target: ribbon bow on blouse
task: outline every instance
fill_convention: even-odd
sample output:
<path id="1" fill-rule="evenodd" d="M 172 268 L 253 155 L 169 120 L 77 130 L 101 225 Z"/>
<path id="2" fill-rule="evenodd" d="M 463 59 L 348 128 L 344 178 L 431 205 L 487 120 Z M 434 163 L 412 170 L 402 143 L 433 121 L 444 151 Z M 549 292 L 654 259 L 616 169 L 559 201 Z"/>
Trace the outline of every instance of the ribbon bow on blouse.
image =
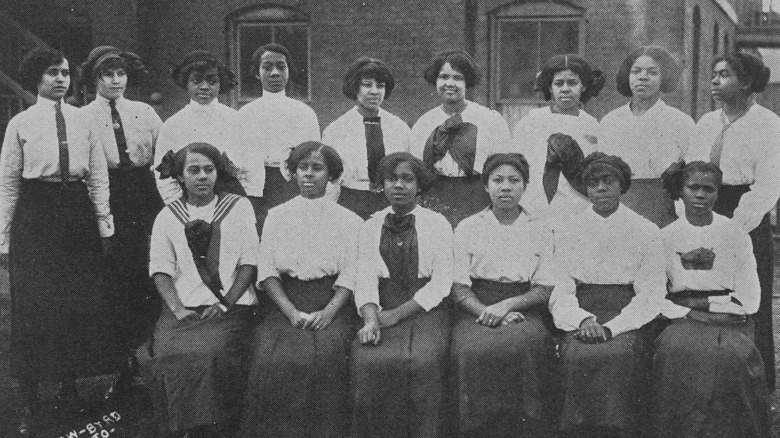
<path id="1" fill-rule="evenodd" d="M 461 114 L 456 114 L 448 119 L 434 130 L 426 141 L 423 156 L 423 160 L 429 168 L 433 168 L 434 164 L 442 159 L 448 152 L 466 175 L 471 176 L 473 172 L 476 152 L 477 128 L 473 123 L 463 122 Z"/>
<path id="2" fill-rule="evenodd" d="M 223 287 L 219 274 L 219 259 L 218 244 L 209 252 L 212 247 L 212 241 L 213 229 L 212 224 L 200 219 L 196 219 L 185 224 L 185 234 L 188 245 L 192 253 L 194 261 L 204 283 L 212 290 L 222 291 Z"/>
<path id="3" fill-rule="evenodd" d="M 380 253 L 389 271 L 390 279 L 400 282 L 407 289 L 414 285 L 418 278 L 419 264 L 418 244 L 415 223 L 415 216 L 411 214 L 400 216 L 394 213 L 386 214 L 380 237 Z"/>

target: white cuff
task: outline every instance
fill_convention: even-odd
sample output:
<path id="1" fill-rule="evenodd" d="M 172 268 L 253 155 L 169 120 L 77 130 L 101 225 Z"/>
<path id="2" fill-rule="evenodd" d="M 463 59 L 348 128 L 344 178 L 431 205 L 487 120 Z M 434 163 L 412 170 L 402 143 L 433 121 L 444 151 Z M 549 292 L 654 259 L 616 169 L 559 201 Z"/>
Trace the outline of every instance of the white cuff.
<path id="1" fill-rule="evenodd" d="M 114 235 L 114 226 L 113 215 L 109 214 L 109 215 L 103 218 L 98 218 L 98 224 L 99 232 L 101 237 L 110 237 Z"/>

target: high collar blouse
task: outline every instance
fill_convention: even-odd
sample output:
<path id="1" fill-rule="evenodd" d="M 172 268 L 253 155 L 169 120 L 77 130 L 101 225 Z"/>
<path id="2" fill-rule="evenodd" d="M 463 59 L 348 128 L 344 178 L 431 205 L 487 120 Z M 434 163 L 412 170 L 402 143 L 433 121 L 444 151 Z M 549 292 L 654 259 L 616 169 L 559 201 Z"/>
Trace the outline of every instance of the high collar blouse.
<path id="1" fill-rule="evenodd" d="M 669 106 L 660 99 L 641 116 L 636 116 L 631 112 L 630 103 L 622 106 L 607 114 L 601 121 L 602 136 L 599 140 L 599 150 L 605 153 L 621 157 L 631 168 L 633 177 L 642 179 L 657 178 L 673 163 L 684 157 L 689 146 L 694 123 L 690 116 L 673 107 Z"/>
<path id="2" fill-rule="evenodd" d="M 418 278 L 430 278 L 429 282 L 414 295 L 413 299 L 426 311 L 433 309 L 450 293 L 453 277 L 453 234 L 449 222 L 440 214 L 417 205 L 409 214 L 415 215 L 415 226 L 417 234 L 419 255 Z M 358 311 L 366 304 L 373 303 L 380 307 L 378 284 L 380 278 L 389 278 L 389 271 L 380 253 L 380 241 L 382 229 L 386 216 L 394 211 L 389 207 L 376 213 L 363 224 L 360 231 L 358 270 L 355 292 L 355 301 Z"/>
<path id="3" fill-rule="evenodd" d="M 258 282 L 285 274 L 304 281 L 319 279 L 328 276 L 338 276 L 335 286 L 340 286 L 354 291 L 358 249 L 358 237 L 362 221 L 357 215 L 326 197 L 311 200 L 299 196 L 270 210 L 263 227 L 258 268 Z"/>
<path id="4" fill-rule="evenodd" d="M 594 315 L 580 307 L 576 294 L 577 284 L 633 285 L 635 296 L 619 315 L 604 325 L 612 331 L 613 336 L 642 327 L 660 313 L 660 305 L 666 293 L 666 279 L 662 244 L 657 226 L 621 204 L 615 213 L 605 218 L 589 209 L 571 218 L 568 225 L 555 235 L 556 282 L 550 301 L 550 309 L 557 327 L 566 331 L 577 330 L 583 320 Z"/>
<path id="5" fill-rule="evenodd" d="M 193 101 L 165 121 L 161 128 L 155 151 L 154 168 L 159 165 L 164 155 L 169 151 L 175 152 L 194 142 L 204 142 L 210 144 L 226 154 L 239 170 L 238 178 L 244 187 L 248 187 L 256 181 L 250 177 L 261 178 L 257 174 L 248 175 L 244 154 L 246 150 L 238 122 L 237 112 L 233 109 L 215 100 L 205 106 Z M 157 187 L 165 203 L 169 203 L 181 197 L 182 191 L 177 181 L 173 178 L 159 179 L 159 173 L 156 172 Z M 262 173 L 262 180 L 264 184 L 264 168 L 254 170 Z"/>
<path id="6" fill-rule="evenodd" d="M 0 232 L 3 240 L 0 244 L 0 252 L 8 253 L 8 238 L 20 191 L 22 179 L 42 179 L 58 181 L 60 177 L 59 152 L 59 144 L 55 116 L 55 101 L 38 96 L 37 103 L 13 117 L 7 126 L 0 156 Z M 62 102 L 61 105 L 67 132 L 69 164 L 69 176 L 86 181 L 94 209 L 101 237 L 109 237 L 113 235 L 113 219 L 110 213 L 109 202 L 109 185 L 106 161 L 100 139 L 95 137 L 90 130 L 90 119 L 83 110 Z"/>
<path id="7" fill-rule="evenodd" d="M 474 173 L 481 173 L 487 157 L 495 153 L 508 151 L 511 137 L 507 123 L 499 113 L 474 102 L 468 101 L 466 107 L 460 114 L 464 123 L 473 123 L 477 128 L 477 138 L 475 148 Z M 444 111 L 443 106 L 439 106 L 422 115 L 412 128 L 410 142 L 410 153 L 422 160 L 426 143 L 431 134 L 448 119 L 453 116 Z M 444 176 L 457 177 L 462 177 L 466 175 L 448 151 L 445 156 L 434 165 L 436 172 Z"/>
<path id="8" fill-rule="evenodd" d="M 365 129 L 362 115 L 358 112 L 357 107 L 354 107 L 330 124 L 324 131 L 322 139 L 324 143 L 336 149 L 344 162 L 344 171 L 340 180 L 342 186 L 357 190 L 369 190 L 368 162 Z M 379 113 L 384 146 L 386 155 L 396 152 L 408 152 L 410 131 L 408 125 L 398 117 L 380 108 Z"/>
<path id="9" fill-rule="evenodd" d="M 162 125 L 162 121 L 153 108 L 146 103 L 129 100 L 123 97 L 116 99 L 116 108 L 120 117 L 130 159 L 134 166 L 145 166 L 152 167 L 157 139 Z M 83 108 L 92 118 L 91 128 L 95 131 L 94 135 L 100 138 L 108 164 L 109 169 L 116 169 L 119 165 L 119 157 L 109 100 L 98 94 L 93 102 Z"/>
<path id="10" fill-rule="evenodd" d="M 503 282 L 524 282 L 529 281 L 535 284 L 554 286 L 554 273 L 552 269 L 552 233 L 542 220 L 524 212 L 511 224 L 503 226 L 489 208 L 461 221 L 455 229 L 453 245 L 454 259 L 454 282 L 471 287 L 472 279 L 482 279 Z"/>
<path id="11" fill-rule="evenodd" d="M 530 169 L 530 175 L 528 187 L 523 197 L 523 205 L 533 214 L 563 222 L 573 215 L 587 209 L 591 204 L 588 198 L 575 190 L 564 177 L 560 176 L 557 190 L 552 202 L 548 203 L 542 182 L 547 156 L 547 140 L 553 133 L 562 133 L 570 136 L 577 141 L 585 156 L 598 150 L 600 127 L 596 119 L 581 109 L 578 116 L 555 114 L 548 106 L 532 110 L 518 122 L 514 129 L 512 144 L 512 151 L 522 153 L 528 161 Z"/>
<path id="12" fill-rule="evenodd" d="M 171 210 L 166 207 L 158 214 L 153 227 L 151 240 L 149 272 L 151 276 L 158 273 L 166 274 L 172 277 L 178 297 L 186 307 L 208 306 L 219 302 L 200 277 L 185 235 L 184 226 Z M 226 295 L 235 281 L 237 269 L 244 265 L 257 266 L 258 242 L 254 211 L 248 199 L 241 197 L 221 222 L 220 231 L 222 241 L 219 250 L 219 275 L 223 285 L 222 295 Z M 200 219 L 212 222 L 217 199 L 203 207 L 195 207 L 189 204 L 185 204 L 191 220 Z M 236 303 L 240 305 L 258 305 L 258 300 L 250 285 Z"/>
<path id="13" fill-rule="evenodd" d="M 780 117 L 755 102 L 744 116 L 734 122 L 724 133 L 720 167 L 723 172 L 723 184 L 732 185 L 750 185 L 750 191 L 742 196 L 732 219 L 736 224 L 748 232 L 756 228 L 763 218 L 776 204 L 780 195 Z M 709 163 L 712 146 L 725 125 L 721 109 L 703 115 L 697 124 L 689 152 L 685 161 L 700 160 Z"/>
<path id="14" fill-rule="evenodd" d="M 730 297 L 736 298 L 742 305 L 747 314 L 753 314 L 758 310 L 760 299 L 760 289 L 755 260 L 749 235 L 743 230 L 734 225 L 728 218 L 714 213 L 712 224 L 704 226 L 692 226 L 684 216 L 662 229 L 661 234 L 665 252 L 666 270 L 669 281 L 669 293 L 675 293 L 688 290 L 695 291 L 732 290 Z M 714 262 L 711 270 L 686 270 L 682 265 L 680 255 L 700 248 L 711 249 L 715 254 Z M 690 309 L 665 301 L 663 312 L 665 316 L 672 318 L 684 316 Z"/>

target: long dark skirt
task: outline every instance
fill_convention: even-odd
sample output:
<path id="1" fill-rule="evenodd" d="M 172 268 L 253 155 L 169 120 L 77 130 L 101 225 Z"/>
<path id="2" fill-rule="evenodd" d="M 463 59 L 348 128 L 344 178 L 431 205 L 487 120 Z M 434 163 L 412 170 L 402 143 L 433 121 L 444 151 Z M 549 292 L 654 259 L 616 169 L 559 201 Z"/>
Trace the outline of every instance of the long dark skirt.
<path id="1" fill-rule="evenodd" d="M 490 199 L 478 174 L 470 177 L 452 177 L 438 176 L 432 187 L 422 195 L 420 204 L 424 207 L 440 213 L 445 216 L 453 227 L 466 218 L 486 208 L 490 204 Z"/>
<path id="2" fill-rule="evenodd" d="M 634 436 L 640 414 L 640 408 L 647 403 L 646 389 L 649 370 L 648 360 L 649 344 L 639 329 L 618 335 L 606 342 L 594 344 L 584 343 L 574 338 L 575 332 L 569 332 L 564 337 L 560 353 L 563 393 L 563 404 L 560 419 L 560 428 L 565 431 L 595 427 L 621 430 L 625 436 Z M 577 294 L 581 307 L 595 314 L 602 325 L 615 317 L 634 295 L 632 285 L 579 285 Z"/>
<path id="3" fill-rule="evenodd" d="M 136 352 L 142 375 L 155 407 L 155 421 L 161 433 L 180 431 L 201 426 L 217 424 L 227 431 L 238 424 L 240 408 L 246 378 L 242 362 L 246 352 L 245 339 L 256 309 L 248 306 L 235 306 L 227 315 L 194 322 L 180 322 L 164 303 L 161 314 L 156 324 L 153 337 Z M 206 308 L 198 308 L 201 313 Z"/>
<path id="4" fill-rule="evenodd" d="M 118 340 L 117 326 L 113 322 L 114 302 L 106 283 L 106 269 L 102 258 L 100 240 L 93 206 L 89 198 L 86 185 L 82 182 L 59 183 L 24 180 L 21 185 L 20 193 L 11 228 L 10 246 L 11 326 L 11 372 L 13 377 L 30 380 L 58 380 L 112 373 L 121 362 L 122 352 Z"/>
<path id="5" fill-rule="evenodd" d="M 632 179 L 630 188 L 621 198 L 621 203 L 647 219 L 654 223 L 660 228 L 664 227 L 677 219 L 675 211 L 674 203 L 669 195 L 663 188 L 660 178 L 651 178 L 649 179 Z"/>
<path id="6" fill-rule="evenodd" d="M 444 303 L 431 310 L 407 319 L 395 326 L 381 329 L 381 342 L 377 345 L 364 345 L 356 338 L 352 343 L 351 379 L 353 395 L 352 438 L 371 437 L 426 437 L 433 438 L 445 436 L 446 408 L 445 398 L 449 348 L 449 311 Z M 399 285 L 383 279 L 380 283 L 380 299 L 384 295 L 408 296 L 408 291 L 401 291 Z"/>
<path id="7" fill-rule="evenodd" d="M 275 305 L 271 308 L 254 331 L 253 359 L 250 370 L 240 436 L 245 438 L 254 437 L 345 437 L 348 433 L 349 409 L 349 355 L 357 313 L 351 303 L 344 306 L 327 328 L 317 331 L 296 329 Z M 331 277 L 310 281 L 302 281 L 283 275 L 283 287 L 287 296 L 299 310 L 308 313 L 324 309 L 334 295 L 333 286 L 335 278 Z"/>
<path id="8" fill-rule="evenodd" d="M 554 360 L 554 346 L 550 333 L 544 323 L 539 310 L 522 311 L 526 319 L 521 322 L 492 328 L 476 323 L 476 316 L 460 311 L 452 329 L 450 385 L 457 407 L 458 429 L 461 436 L 493 436 L 497 437 L 536 436 L 543 430 L 549 429 L 549 425 L 542 427 L 541 422 L 548 419 L 549 396 Z M 472 289 L 484 305 L 490 305 L 527 292 L 529 284 L 503 283 L 474 279 Z"/>
<path id="9" fill-rule="evenodd" d="M 749 233 L 752 241 L 753 251 L 757 264 L 757 269 L 761 291 L 761 303 L 758 311 L 753 317 L 755 324 L 755 343 L 762 357 L 765 369 L 766 379 L 770 392 L 774 391 L 776 380 L 772 315 L 773 260 L 773 242 L 769 214 L 767 213 L 759 225 Z M 742 195 L 750 190 L 749 186 L 724 186 L 720 188 L 714 211 L 731 219 Z"/>
<path id="10" fill-rule="evenodd" d="M 292 199 L 300 193 L 298 186 L 294 178 L 288 181 L 283 177 L 279 167 L 274 167 L 266 166 L 265 169 L 266 174 L 263 194 L 263 198 L 250 197 L 256 216 L 258 234 L 261 238 L 261 233 L 264 222 L 269 210 Z"/>
<path id="11" fill-rule="evenodd" d="M 116 323 L 120 325 L 125 346 L 130 349 L 143 343 L 152 333 L 155 322 L 159 316 L 161 301 L 149 277 L 148 269 L 149 261 L 149 241 L 154 220 L 164 205 L 157 189 L 152 172 L 146 167 L 135 167 L 128 169 L 113 169 L 109 170 L 110 190 L 110 205 L 115 227 L 115 233 L 112 239 L 112 255 L 110 265 L 113 294 L 117 299 L 117 310 Z"/>
<path id="12" fill-rule="evenodd" d="M 367 220 L 375 213 L 385 208 L 389 205 L 388 201 L 384 193 L 377 193 L 365 190 L 358 190 L 345 187 L 341 187 L 340 197 L 337 204 L 341 205 L 359 215 L 363 220 Z"/>
<path id="13" fill-rule="evenodd" d="M 724 323 L 701 322 L 687 317 L 676 320 L 662 332 L 655 342 L 655 353 L 653 363 L 653 384 L 655 391 L 652 420 L 653 436 L 673 438 L 722 437 L 768 438 L 770 434 L 769 396 L 766 385 L 762 359 L 753 341 L 754 333 L 752 321 Z"/>

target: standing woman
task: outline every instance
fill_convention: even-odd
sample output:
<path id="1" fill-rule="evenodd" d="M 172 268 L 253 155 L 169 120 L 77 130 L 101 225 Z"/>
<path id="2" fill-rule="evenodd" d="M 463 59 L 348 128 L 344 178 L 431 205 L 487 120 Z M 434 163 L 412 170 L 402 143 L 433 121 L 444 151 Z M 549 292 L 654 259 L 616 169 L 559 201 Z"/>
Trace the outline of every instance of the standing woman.
<path id="1" fill-rule="evenodd" d="M 452 232 L 448 222 L 442 215 L 417 205 L 417 196 L 429 187 L 433 178 L 422 161 L 407 153 L 399 152 L 388 155 L 379 163 L 378 172 L 391 206 L 377 213 L 364 223 L 360 233 L 360 249 L 355 296 L 355 301 L 364 323 L 352 345 L 351 380 L 353 394 L 352 437 L 443 437 L 446 419 L 445 392 L 449 345 L 449 310 L 444 299 L 449 295 L 452 284 Z"/>
<path id="2" fill-rule="evenodd" d="M 150 334 L 159 310 L 158 296 L 152 289 L 148 274 L 149 240 L 154 219 L 163 206 L 151 169 L 155 146 L 162 123 L 154 109 L 145 103 L 124 99 L 125 87 L 137 85 L 146 71 L 139 57 L 132 52 L 121 52 L 114 46 L 101 46 L 94 48 L 80 69 L 82 85 L 95 95 L 95 100 L 85 107 L 86 114 L 91 117 L 91 128 L 95 137 L 100 139 L 108 162 L 110 189 L 110 205 L 116 227 L 111 270 L 119 320 L 122 325 L 123 349 L 132 357 L 129 351 L 140 345 Z M 107 399 L 123 397 L 132 382 L 131 368 L 126 360 L 117 379 L 106 395 Z"/>
<path id="3" fill-rule="evenodd" d="M 228 92 L 236 83 L 234 74 L 211 53 L 203 50 L 196 50 L 185 55 L 181 62 L 171 70 L 171 76 L 176 84 L 187 91 L 191 99 L 189 104 L 165 121 L 161 129 L 155 151 L 154 163 L 157 177 L 160 173 L 158 167 L 169 152 L 176 152 L 189 144 L 199 142 L 210 144 L 226 155 L 238 169 L 238 177 L 243 187 L 251 183 L 244 162 L 244 138 L 241 133 L 236 110 L 220 103 L 217 98 L 219 94 Z M 157 186 L 163 200 L 167 204 L 181 197 L 184 193 L 174 178 L 157 178 Z M 254 169 L 254 178 L 264 178 L 263 169 Z"/>
<path id="4" fill-rule="evenodd" d="M 294 175 L 301 195 L 272 209 L 266 219 L 261 240 L 258 278 L 273 304 L 255 330 L 252 362 L 242 425 L 241 437 L 343 437 L 348 435 L 349 412 L 348 383 L 349 350 L 354 334 L 355 312 L 352 302 L 357 260 L 360 218 L 325 195 L 327 184 L 340 178 L 343 169 L 341 159 L 334 149 L 319 142 L 310 141 L 297 146 L 286 161 L 290 173 Z"/>
<path id="5" fill-rule="evenodd" d="M 20 69 L 25 88 L 38 94 L 37 103 L 13 118 L 8 125 L 0 156 L 0 229 L 2 233 L 0 264 L 9 270 L 11 290 L 11 369 L 13 377 L 19 379 L 24 413 L 19 433 L 30 434 L 30 421 L 34 418 L 37 401 L 37 382 L 42 379 L 60 381 L 57 406 L 67 413 L 80 409 L 75 382 L 77 378 L 116 372 L 122 356 L 110 310 L 112 305 L 105 287 L 102 257 L 110 248 L 108 239 L 113 233 L 113 222 L 109 206 L 109 182 L 105 156 L 99 142 L 90 134 L 89 119 L 75 108 L 63 102 L 71 80 L 69 64 L 61 52 L 47 49 L 34 49 L 24 57 Z"/>
<path id="6" fill-rule="evenodd" d="M 620 156 L 631 168 L 633 173 L 631 188 L 621 200 L 626 206 L 653 222 L 661 228 L 676 220 L 673 204 L 668 194 L 663 190 L 660 176 L 670 165 L 683 159 L 688 148 L 694 124 L 690 116 L 675 108 L 665 105 L 660 94 L 673 92 L 677 87 L 681 70 L 678 64 L 665 48 L 654 46 L 643 46 L 624 58 L 616 77 L 618 93 L 631 99 L 629 103 L 610 112 L 601 120 L 602 136 L 599 149 L 605 153 Z"/>
<path id="7" fill-rule="evenodd" d="M 687 161 L 699 160 L 716 164 L 723 172 L 723 183 L 713 212 L 733 219 L 735 225 L 750 233 L 761 287 L 761 305 L 754 317 L 756 326 L 756 344 L 762 356 L 770 390 L 775 388 L 774 346 L 772 324 L 773 251 L 769 212 L 774 208 L 780 195 L 780 147 L 777 142 L 780 137 L 780 117 L 755 102 L 753 94 L 762 92 L 768 83 L 770 72 L 759 58 L 745 53 L 735 53 L 718 58 L 714 61 L 711 85 L 712 97 L 723 104 L 722 109 L 705 114 L 697 124 Z"/>
<path id="8" fill-rule="evenodd" d="M 723 174 L 715 165 L 698 161 L 664 174 L 664 182 L 676 200 L 682 197 L 685 208 L 685 215 L 661 231 L 665 252 L 669 289 L 663 312 L 665 316 L 676 319 L 657 337 L 653 366 L 655 396 L 651 423 L 654 437 L 707 436 L 732 437 L 769 437 L 771 422 L 769 400 L 762 360 L 754 342 L 754 323 L 750 316 L 758 310 L 760 302 L 760 287 L 749 234 L 723 216 L 713 212 Z"/>
<path id="9" fill-rule="evenodd" d="M 467 437 L 498 436 L 539 436 L 549 430 L 549 407 L 554 359 L 554 346 L 551 336 L 542 319 L 554 284 L 554 277 L 551 271 L 552 235 L 540 219 L 531 215 L 519 204 L 529 179 L 529 166 L 522 154 L 499 154 L 490 156 L 485 164 L 482 180 L 491 198 L 491 207 L 462 221 L 454 232 L 454 284 L 452 296 L 460 311 L 452 330 L 450 378 L 457 408 L 458 436 Z"/>
<path id="10" fill-rule="evenodd" d="M 550 301 L 550 309 L 557 327 L 566 332 L 560 351 L 563 392 L 563 403 L 559 426 L 565 436 L 634 437 L 638 431 L 638 421 L 643 417 L 641 409 L 646 403 L 645 390 L 649 346 L 640 329 L 659 314 L 661 301 L 666 293 L 663 253 L 658 227 L 621 204 L 620 197 L 631 186 L 631 168 L 619 158 L 597 152 L 588 156 L 583 163 L 585 170 L 583 176 L 593 207 L 573 217 L 555 238 L 555 256 L 558 269 L 555 286 Z"/>
<path id="11" fill-rule="evenodd" d="M 582 158 L 596 151 L 600 128 L 597 120 L 581 107 L 592 98 L 598 96 L 606 80 L 601 70 L 592 68 L 585 59 L 576 54 L 556 55 L 549 59 L 538 76 L 536 86 L 550 106 L 532 110 L 515 125 L 513 136 L 513 148 L 524 155 L 529 161 L 531 174 L 529 187 L 523 198 L 524 208 L 533 214 L 546 216 L 562 222 L 572 215 L 580 212 L 589 207 L 590 202 L 586 196 L 578 191 L 564 178 L 560 178 L 561 170 L 545 164 L 559 158 L 549 153 L 548 140 L 552 134 L 559 133 L 571 136 L 580 148 Z"/>
<path id="12" fill-rule="evenodd" d="M 510 132 L 505 121 L 499 113 L 466 99 L 466 90 L 477 85 L 480 79 L 479 67 L 465 51 L 455 50 L 438 53 L 424 73 L 425 80 L 436 88 L 442 104 L 421 116 L 411 129 L 410 152 L 424 161 L 426 167 L 436 175 L 436 181 L 423 197 L 421 205 L 443 214 L 454 225 L 485 208 L 489 203 L 489 199 L 483 188 L 479 175 L 488 156 L 509 149 Z"/>
<path id="13" fill-rule="evenodd" d="M 342 86 L 342 94 L 356 102 L 355 107 L 331 123 L 323 132 L 323 142 L 336 148 L 344 159 L 344 173 L 340 180 L 340 190 L 339 203 L 358 214 L 364 220 L 387 206 L 387 199 L 382 192 L 383 181 L 377 181 L 376 170 L 379 162 L 385 155 L 395 152 L 408 152 L 410 129 L 404 121 L 380 107 L 384 100 L 390 97 L 395 85 L 394 77 L 388 66 L 379 59 L 363 57 L 355 61 L 345 73 Z"/>

